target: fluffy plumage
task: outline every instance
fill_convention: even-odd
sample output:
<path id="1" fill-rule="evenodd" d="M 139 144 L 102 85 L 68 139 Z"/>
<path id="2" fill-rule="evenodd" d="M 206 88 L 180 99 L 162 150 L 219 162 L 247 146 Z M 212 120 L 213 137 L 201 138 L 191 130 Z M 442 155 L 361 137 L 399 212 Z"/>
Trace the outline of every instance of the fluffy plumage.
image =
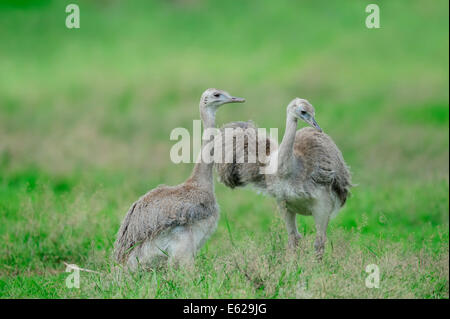
<path id="1" fill-rule="evenodd" d="M 230 163 L 226 163 L 223 157 L 220 163 L 215 163 L 215 168 L 218 174 L 219 180 L 228 187 L 232 188 L 245 186 L 251 184 L 259 188 L 264 188 L 265 182 L 265 176 L 261 173 L 261 169 L 267 165 L 266 163 L 270 154 L 275 151 L 277 147 L 277 143 L 268 136 L 259 136 L 257 128 L 251 120 L 247 122 L 232 122 L 225 125 L 221 128 L 222 146 L 225 154 L 233 152 L 233 161 Z M 249 152 L 249 145 L 254 145 L 255 158 L 255 162 L 248 162 Z M 226 140 L 226 129 L 234 129 L 230 132 L 232 133 L 230 140 Z M 239 144 L 239 140 L 244 141 Z"/>
<path id="2" fill-rule="evenodd" d="M 350 193 L 351 181 L 351 176 L 347 165 L 346 165 L 341 152 L 331 138 L 326 134 L 310 127 L 305 127 L 296 132 L 294 147 L 294 155 L 301 160 L 304 166 L 305 173 L 304 177 L 306 182 L 309 180 L 316 182 L 315 183 L 330 187 L 340 200 L 341 206 L 344 205 Z"/>
<path id="3" fill-rule="evenodd" d="M 301 177 L 304 183 L 309 181 L 313 181 L 318 184 L 331 187 L 338 197 L 342 207 L 350 194 L 351 180 L 351 176 L 347 165 L 346 165 L 341 152 L 331 138 L 326 134 L 318 131 L 310 127 L 306 127 L 297 131 L 294 144 L 294 153 L 302 162 L 305 169 Z M 250 163 L 246 162 L 242 163 L 237 163 L 237 154 L 244 154 L 245 158 L 248 159 L 248 144 L 255 142 L 255 135 L 244 132 L 234 132 L 233 137 L 234 145 L 226 144 L 224 136 L 224 128 L 235 128 L 252 129 L 257 133 L 257 128 L 252 121 L 246 122 L 232 122 L 225 125 L 221 128 L 223 144 L 222 145 L 223 149 L 233 152 L 233 163 L 215 163 L 215 167 L 219 181 L 229 188 L 243 187 L 249 184 L 259 189 L 264 190 L 267 188 L 265 175 L 261 173 L 261 168 L 267 165 L 262 158 L 269 156 L 278 150 L 278 144 L 272 139 L 266 136 L 266 141 L 260 140 L 261 145 L 266 145 L 266 152 L 261 154 L 257 146 L 256 151 L 256 158 L 258 159 L 256 163 Z M 245 139 L 244 149 L 239 149 L 236 145 L 236 140 L 238 134 Z"/>
<path id="4" fill-rule="evenodd" d="M 187 226 L 212 216 L 218 217 L 219 210 L 215 198 L 214 194 L 211 190 L 199 187 L 188 180 L 186 183 L 175 186 L 168 186 L 162 185 L 150 191 L 133 204 L 127 214 L 119 230 L 116 243 L 115 256 L 116 260 L 121 262 L 125 261 L 132 249 L 137 245 L 141 244 L 145 241 L 154 239 L 164 231 L 180 226 Z"/>

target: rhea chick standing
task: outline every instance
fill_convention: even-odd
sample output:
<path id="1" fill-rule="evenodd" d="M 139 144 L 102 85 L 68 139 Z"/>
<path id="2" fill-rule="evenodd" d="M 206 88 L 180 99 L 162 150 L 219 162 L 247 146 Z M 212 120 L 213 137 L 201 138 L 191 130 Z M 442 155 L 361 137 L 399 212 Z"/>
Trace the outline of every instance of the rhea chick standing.
<path id="1" fill-rule="evenodd" d="M 219 211 L 214 192 L 213 175 L 212 171 L 213 163 L 205 163 L 200 155 L 200 160 L 196 164 L 190 177 L 185 183 L 175 186 L 168 186 L 162 185 L 148 192 L 132 205 L 120 227 L 115 245 L 115 258 L 118 262 L 126 264 L 131 270 L 135 270 L 139 264 L 145 268 L 156 266 L 164 261 L 177 265 L 182 264 L 191 264 L 196 253 L 216 229 L 219 217 Z M 200 101 L 199 108 L 204 129 L 215 128 L 215 115 L 218 108 L 226 103 L 241 103 L 246 101 L 242 98 L 234 97 L 224 91 L 216 89 L 208 89 L 203 93 Z M 202 148 L 210 142 L 203 140 Z"/>
<path id="2" fill-rule="evenodd" d="M 287 107 L 286 129 L 277 153 L 277 173 L 273 175 L 266 175 L 267 192 L 276 198 L 287 228 L 290 246 L 295 247 L 301 237 L 297 229 L 296 220 L 296 214 L 313 216 L 316 228 L 316 236 L 314 247 L 319 258 L 323 256 L 327 228 L 330 218 L 336 215 L 341 207 L 345 204 L 351 186 L 350 173 L 341 153 L 337 146 L 327 134 L 323 133 L 315 119 L 315 111 L 313 107 L 307 100 L 296 98 Z M 297 130 L 298 118 L 312 126 Z"/>
<path id="3" fill-rule="evenodd" d="M 339 149 L 330 137 L 322 131 L 315 119 L 315 111 L 313 107 L 307 100 L 297 98 L 290 102 L 287 108 L 286 129 L 281 144 L 274 151 L 270 151 L 268 165 L 275 165 L 275 174 L 261 174 L 261 162 L 253 164 L 247 163 L 243 164 L 235 162 L 231 164 L 216 163 L 216 167 L 220 180 L 228 187 L 244 186 L 248 184 L 252 185 L 275 198 L 287 228 L 289 247 L 296 247 L 301 236 L 298 231 L 296 223 L 296 214 L 309 215 L 314 217 L 316 228 L 315 250 L 319 258 L 323 256 L 326 237 L 326 231 L 330 218 L 334 216 L 345 203 L 352 185 L 350 173 Z M 313 126 L 297 130 L 298 118 Z M 244 127 L 243 122 L 229 123 L 226 127 Z M 246 155 L 250 150 L 246 144 L 244 150 L 234 148 L 234 152 L 243 151 Z M 275 141 L 268 139 L 267 143 L 276 145 Z M 257 159 L 262 154 L 256 154 Z"/>

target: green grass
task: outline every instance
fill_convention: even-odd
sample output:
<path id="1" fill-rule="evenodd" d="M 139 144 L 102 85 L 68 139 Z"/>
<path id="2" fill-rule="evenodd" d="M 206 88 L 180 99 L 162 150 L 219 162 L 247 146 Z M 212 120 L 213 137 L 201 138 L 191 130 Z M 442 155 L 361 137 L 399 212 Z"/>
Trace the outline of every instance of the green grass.
<path id="1" fill-rule="evenodd" d="M 449 298 L 449 190 L 448 1 L 380 1 L 382 29 L 365 29 L 365 2 L 356 1 L 293 2 L 289 1 L 138 1 L 133 5 L 115 1 L 81 2 L 81 29 L 66 30 L 64 4 L 59 1 L 3 1 L 0 5 L 0 236 L 0 298 L 242 298 Z M 336 142 L 352 170 L 355 187 L 345 207 L 330 224 L 324 260 L 318 264 L 313 255 L 314 226 L 311 218 L 298 216 L 299 230 L 305 237 L 297 254 L 286 252 L 287 235 L 272 199 L 247 189 L 231 190 L 217 183 L 215 192 L 222 212 L 218 228 L 196 259 L 195 271 L 163 269 L 147 273 L 119 274 L 110 258 L 115 236 L 121 221 L 132 202 L 157 184 L 179 184 L 188 177 L 193 164 L 171 164 L 169 132 L 176 127 L 192 128 L 192 119 L 198 119 L 198 97 L 207 87 L 217 87 L 247 98 L 246 104 L 221 108 L 217 119 L 218 125 L 234 120 L 252 119 L 261 127 L 278 127 L 280 139 L 284 131 L 286 104 L 296 96 L 309 99 L 316 108 L 316 120 Z M 81 273 L 81 289 L 67 289 L 64 261 L 102 273 Z M 380 289 L 367 289 L 365 283 L 367 264 L 380 266 Z"/>

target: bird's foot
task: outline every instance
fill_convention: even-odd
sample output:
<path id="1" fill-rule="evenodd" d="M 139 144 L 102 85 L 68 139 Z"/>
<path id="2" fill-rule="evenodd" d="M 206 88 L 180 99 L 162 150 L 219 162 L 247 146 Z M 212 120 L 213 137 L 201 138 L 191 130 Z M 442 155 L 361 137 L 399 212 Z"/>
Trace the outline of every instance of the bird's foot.
<path id="1" fill-rule="evenodd" d="M 323 250 L 321 251 L 316 251 L 316 257 L 317 261 L 320 261 L 318 262 L 322 261 L 324 252 Z"/>
<path id="2" fill-rule="evenodd" d="M 301 234 L 297 233 L 296 234 L 290 235 L 288 241 L 288 247 L 291 249 L 296 249 L 299 245 L 300 240 L 304 237 Z"/>
<path id="3" fill-rule="evenodd" d="M 319 261 L 322 261 L 324 253 L 325 247 L 325 243 L 317 240 L 316 241 L 314 245 L 316 255 L 316 259 Z"/>

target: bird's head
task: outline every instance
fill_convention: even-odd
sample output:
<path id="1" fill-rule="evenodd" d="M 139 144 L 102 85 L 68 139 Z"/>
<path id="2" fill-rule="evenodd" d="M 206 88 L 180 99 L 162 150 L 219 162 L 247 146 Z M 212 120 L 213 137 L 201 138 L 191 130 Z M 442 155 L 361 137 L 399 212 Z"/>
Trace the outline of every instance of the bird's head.
<path id="1" fill-rule="evenodd" d="M 296 98 L 290 102 L 287 108 L 287 113 L 295 117 L 302 120 L 308 124 L 315 128 L 322 133 L 322 130 L 315 120 L 315 112 L 314 108 L 306 99 Z"/>
<path id="2" fill-rule="evenodd" d="M 230 95 L 228 92 L 214 88 L 210 88 L 205 91 L 202 95 L 200 101 L 200 109 L 210 110 L 214 111 L 224 104 L 231 103 L 241 103 L 246 102 L 244 98 L 235 97 Z"/>

